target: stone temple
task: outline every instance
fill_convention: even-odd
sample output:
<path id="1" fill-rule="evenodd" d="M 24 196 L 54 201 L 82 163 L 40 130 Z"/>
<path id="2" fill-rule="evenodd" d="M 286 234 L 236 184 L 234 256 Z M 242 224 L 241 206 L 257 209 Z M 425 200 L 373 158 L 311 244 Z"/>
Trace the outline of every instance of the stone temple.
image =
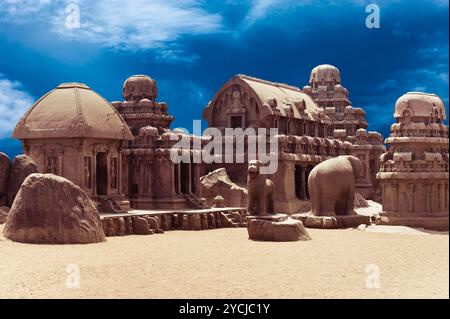
<path id="1" fill-rule="evenodd" d="M 354 155 L 362 161 L 363 170 L 356 182 L 356 191 L 367 198 L 377 199 L 382 196 L 386 212 L 405 211 L 401 206 L 392 206 L 394 202 L 405 205 L 404 187 L 411 189 L 410 183 L 397 182 L 398 171 L 407 169 L 409 176 L 427 176 L 430 186 L 415 184 L 413 197 L 429 188 L 434 197 L 425 200 L 432 206 L 422 207 L 418 204 L 406 211 L 428 209 L 430 213 L 440 215 L 449 202 L 442 202 L 444 189 L 448 186 L 448 157 L 444 154 L 448 147 L 448 132 L 442 124 L 443 104 L 437 97 L 416 94 L 409 98 L 409 112 L 400 111 L 401 106 L 396 107 L 396 117 L 401 122 L 393 126 L 392 136 L 385 141 L 392 146 L 384 158 L 378 180 L 376 175 L 380 168 L 379 156 L 386 152 L 381 134 L 365 130 L 368 126 L 364 110 L 351 105 L 348 90 L 342 86 L 340 71 L 332 65 L 320 65 L 312 70 L 309 82 L 303 89 L 286 84 L 272 82 L 244 75 L 235 75 L 219 89 L 202 113 L 209 126 L 223 131 L 227 128 L 278 128 L 278 170 L 269 176 L 275 188 L 275 208 L 276 212 L 292 214 L 299 212 L 309 198 L 308 175 L 315 166 L 327 159 L 341 155 Z M 169 129 L 174 117 L 169 114 L 167 104 L 159 100 L 156 80 L 144 75 L 134 75 L 123 83 L 123 101 L 108 102 L 85 84 L 75 83 L 62 84 L 39 99 L 22 118 L 12 135 L 22 141 L 24 152 L 36 162 L 40 173 L 52 173 L 63 176 L 81 187 L 97 204 L 102 213 L 123 213 L 131 208 L 139 210 L 165 209 L 172 210 L 207 207 L 200 191 L 200 177 L 219 168 L 225 168 L 232 181 L 239 185 L 246 184 L 247 163 L 195 163 L 192 159 L 201 151 L 189 150 L 187 154 L 191 162 L 173 162 L 170 154 L 186 152 L 174 146 L 180 139 L 187 138 L 190 144 L 204 145 L 211 141 L 211 136 L 197 136 Z M 403 134 L 412 134 L 408 143 L 403 143 Z M 399 192 L 395 194 L 391 188 L 398 184 Z M 388 199 L 399 193 L 397 201 Z M 430 117 L 436 108 L 438 117 Z M 381 195 L 380 181 L 384 187 Z M 248 153 L 246 143 L 243 152 Z"/>
<path id="2" fill-rule="evenodd" d="M 406 225 L 438 229 L 448 229 L 449 183 L 448 126 L 443 123 L 446 117 L 444 103 L 439 97 L 433 94 L 410 92 L 400 97 L 395 104 L 394 118 L 398 121 L 391 126 L 391 135 L 385 140 L 389 150 L 381 156 L 381 168 L 377 176 L 381 183 L 382 191 L 383 219 L 386 223 Z"/>
<path id="3" fill-rule="evenodd" d="M 36 162 L 39 172 L 56 174 L 65 177 L 85 190 L 90 197 L 94 198 L 103 199 L 104 210 L 113 209 L 112 205 L 119 210 L 130 208 L 128 197 L 123 195 L 122 188 L 122 153 L 124 144 L 134 138 L 127 124 L 117 111 L 101 96 L 84 84 L 76 83 L 64 83 L 40 98 L 27 112 L 18 123 L 13 133 L 13 137 L 21 140 L 23 145 L 24 153 L 29 156 Z"/>
<path id="4" fill-rule="evenodd" d="M 385 150 L 381 133 L 366 131 L 367 125 L 364 111 L 360 108 L 354 108 L 350 103 L 347 89 L 341 86 L 341 77 L 338 69 L 330 65 L 320 65 L 312 70 L 309 85 L 301 89 L 297 87 L 281 83 L 276 83 L 243 75 L 235 76 L 221 87 L 204 111 L 203 115 L 210 127 L 215 127 L 223 131 L 228 127 L 235 128 L 278 128 L 279 163 L 277 172 L 270 177 L 276 186 L 276 210 L 285 213 L 293 213 L 299 210 L 304 200 L 308 200 L 309 196 L 307 184 L 309 173 L 315 165 L 329 158 L 341 155 L 355 155 L 363 162 L 363 170 L 357 181 L 357 191 L 367 198 L 378 199 L 380 192 L 376 174 L 379 168 L 378 158 Z M 233 180 L 245 184 L 247 164 L 243 164 L 227 164 L 226 168 Z M 212 168 L 217 168 L 224 164 L 217 164 Z M 212 169 L 209 165 L 206 169 Z"/>

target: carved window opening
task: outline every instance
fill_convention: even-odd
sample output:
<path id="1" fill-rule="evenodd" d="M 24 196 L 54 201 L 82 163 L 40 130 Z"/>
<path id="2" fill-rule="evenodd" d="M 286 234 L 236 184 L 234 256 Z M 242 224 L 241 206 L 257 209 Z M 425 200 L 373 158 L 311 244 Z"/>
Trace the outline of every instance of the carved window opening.
<path id="1" fill-rule="evenodd" d="M 230 117 L 230 127 L 232 128 L 236 128 L 243 127 L 243 116 L 239 115 L 234 115 Z"/>

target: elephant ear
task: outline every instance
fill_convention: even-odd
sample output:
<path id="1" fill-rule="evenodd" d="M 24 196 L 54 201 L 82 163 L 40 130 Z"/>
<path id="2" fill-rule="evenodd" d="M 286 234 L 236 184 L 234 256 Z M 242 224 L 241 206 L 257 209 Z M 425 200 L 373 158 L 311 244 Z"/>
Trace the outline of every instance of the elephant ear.
<path id="1" fill-rule="evenodd" d="M 348 158 L 352 166 L 355 177 L 355 180 L 357 180 L 360 175 L 362 171 L 362 163 L 360 159 L 354 156 L 349 156 Z"/>

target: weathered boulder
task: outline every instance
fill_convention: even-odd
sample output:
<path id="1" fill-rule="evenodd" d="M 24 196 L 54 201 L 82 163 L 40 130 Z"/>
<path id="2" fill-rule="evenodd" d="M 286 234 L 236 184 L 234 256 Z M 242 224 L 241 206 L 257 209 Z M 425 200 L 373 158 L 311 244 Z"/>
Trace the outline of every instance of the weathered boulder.
<path id="1" fill-rule="evenodd" d="M 289 218 L 285 215 L 270 215 L 268 216 L 249 216 L 248 218 L 247 227 L 249 238 L 253 240 L 268 241 L 283 242 L 287 241 L 310 240 L 312 239 L 304 227 L 301 221 Z"/>
<path id="2" fill-rule="evenodd" d="M 124 217 L 125 227 L 126 231 L 126 235 L 130 235 L 134 234 L 133 223 L 132 218 L 130 217 Z"/>
<path id="3" fill-rule="evenodd" d="M 8 206 L 11 207 L 13 203 L 17 193 L 25 179 L 31 174 L 38 172 L 37 166 L 31 158 L 25 155 L 16 156 L 9 175 L 7 189 L 7 198 Z"/>
<path id="4" fill-rule="evenodd" d="M 134 232 L 134 234 L 139 235 L 147 235 L 154 234 L 154 231 L 150 229 L 150 227 L 147 220 L 143 217 L 137 216 L 133 216 L 132 219 L 132 224 Z"/>
<path id="5" fill-rule="evenodd" d="M 3 232 L 6 238 L 17 242 L 43 244 L 81 244 L 96 243 L 106 241 L 99 215 L 95 205 L 83 190 L 65 178 L 50 174 L 32 174 L 25 179 L 19 190 L 10 211 L 8 219 Z"/>
<path id="6" fill-rule="evenodd" d="M 7 218 L 8 216 L 9 208 L 7 207 L 0 207 L 0 224 L 2 224 L 6 223 Z"/>
<path id="7" fill-rule="evenodd" d="M 225 205 L 229 207 L 246 207 L 248 202 L 248 198 L 247 189 L 238 185 L 231 181 L 229 177 L 225 168 L 220 168 L 200 178 L 200 187 L 199 189 L 201 196 L 205 198 L 208 205 L 211 206 L 214 204 L 214 198 L 218 195 L 223 196 Z"/>
<path id="8" fill-rule="evenodd" d="M 8 156 L 0 151 L 0 197 L 2 197 L 5 195 L 7 187 L 8 178 L 10 171 L 11 165 L 12 165 L 10 160 Z"/>

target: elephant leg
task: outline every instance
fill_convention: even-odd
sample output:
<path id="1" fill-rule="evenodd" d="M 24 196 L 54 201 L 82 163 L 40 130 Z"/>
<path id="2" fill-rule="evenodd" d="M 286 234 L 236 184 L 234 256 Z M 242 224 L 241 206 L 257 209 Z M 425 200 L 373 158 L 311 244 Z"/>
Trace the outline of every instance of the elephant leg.
<path id="1" fill-rule="evenodd" d="M 318 201 L 317 199 L 315 187 L 316 187 L 315 182 L 314 176 L 310 175 L 308 182 L 307 180 L 309 192 L 309 198 L 311 207 L 311 211 L 313 215 L 319 215 L 320 210 L 320 206 Z"/>
<path id="2" fill-rule="evenodd" d="M 349 191 L 348 191 L 346 203 L 346 209 L 345 214 L 348 215 L 355 215 L 356 213 L 354 210 L 354 206 L 355 190 L 354 186 L 352 187 L 351 187 Z"/>

